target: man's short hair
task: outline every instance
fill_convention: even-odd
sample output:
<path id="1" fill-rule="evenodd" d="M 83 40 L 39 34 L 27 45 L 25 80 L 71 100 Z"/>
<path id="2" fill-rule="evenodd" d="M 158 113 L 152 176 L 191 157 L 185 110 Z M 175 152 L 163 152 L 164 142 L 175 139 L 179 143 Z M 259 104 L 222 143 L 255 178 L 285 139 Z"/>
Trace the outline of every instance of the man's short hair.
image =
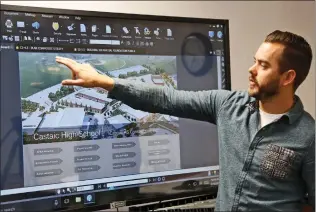
<path id="1" fill-rule="evenodd" d="M 266 36 L 265 42 L 282 44 L 285 48 L 279 62 L 280 69 L 281 73 L 285 72 L 292 69 L 296 72 L 296 76 L 294 82 L 294 92 L 299 87 L 306 78 L 309 72 L 312 60 L 313 55 L 312 54 L 312 50 L 309 44 L 303 37 L 293 33 L 285 31 L 276 30 Z"/>

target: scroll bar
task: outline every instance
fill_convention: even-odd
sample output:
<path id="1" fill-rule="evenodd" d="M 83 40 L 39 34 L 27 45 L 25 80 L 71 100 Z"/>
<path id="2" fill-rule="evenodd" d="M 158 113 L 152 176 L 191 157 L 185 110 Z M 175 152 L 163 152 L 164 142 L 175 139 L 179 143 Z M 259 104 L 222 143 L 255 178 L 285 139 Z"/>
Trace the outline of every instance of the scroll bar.
<path id="1" fill-rule="evenodd" d="M 104 40 L 94 39 L 90 39 L 89 42 L 89 44 L 94 44 L 109 45 L 120 45 L 120 40 Z"/>
<path id="2" fill-rule="evenodd" d="M 121 182 L 108 183 L 107 186 L 109 188 L 114 187 L 125 186 L 139 184 L 144 184 L 149 182 L 149 180 L 147 179 L 140 179 L 138 180 L 123 181 Z"/>
<path id="3" fill-rule="evenodd" d="M 217 56 L 217 66 L 218 80 L 218 88 L 221 89 L 222 89 L 222 75 L 221 68 L 222 70 L 221 61 L 221 56 Z"/>

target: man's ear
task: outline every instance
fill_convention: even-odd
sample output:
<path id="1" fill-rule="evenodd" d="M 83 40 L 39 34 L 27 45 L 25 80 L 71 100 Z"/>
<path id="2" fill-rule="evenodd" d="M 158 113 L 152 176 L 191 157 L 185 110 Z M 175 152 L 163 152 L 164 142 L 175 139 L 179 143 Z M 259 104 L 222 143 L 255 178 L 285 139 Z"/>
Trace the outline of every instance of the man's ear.
<path id="1" fill-rule="evenodd" d="M 284 72 L 282 78 L 283 78 L 282 81 L 282 85 L 284 86 L 288 86 L 288 85 L 293 83 L 294 85 L 294 79 L 295 81 L 296 74 L 295 70 L 289 70 L 286 72 Z"/>

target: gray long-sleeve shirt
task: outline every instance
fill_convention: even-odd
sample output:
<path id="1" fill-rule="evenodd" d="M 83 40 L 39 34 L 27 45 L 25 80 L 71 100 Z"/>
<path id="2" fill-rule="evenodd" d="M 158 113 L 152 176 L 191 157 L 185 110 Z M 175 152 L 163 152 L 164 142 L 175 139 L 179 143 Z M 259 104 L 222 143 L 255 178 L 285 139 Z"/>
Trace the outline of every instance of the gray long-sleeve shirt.
<path id="1" fill-rule="evenodd" d="M 166 114 L 186 118 L 210 122 L 217 125 L 219 136 L 219 153 L 220 179 L 216 204 L 216 211 L 301 211 L 304 198 L 308 192 L 308 203 L 314 207 L 315 193 L 315 120 L 304 109 L 301 100 L 296 95 L 296 102 L 293 108 L 278 120 L 260 129 L 259 127 L 260 117 L 256 100 L 243 91 L 212 90 L 206 91 L 184 91 L 120 79 L 116 79 L 114 88 L 109 94 L 109 98 L 117 99 L 134 108 L 148 112 Z"/>

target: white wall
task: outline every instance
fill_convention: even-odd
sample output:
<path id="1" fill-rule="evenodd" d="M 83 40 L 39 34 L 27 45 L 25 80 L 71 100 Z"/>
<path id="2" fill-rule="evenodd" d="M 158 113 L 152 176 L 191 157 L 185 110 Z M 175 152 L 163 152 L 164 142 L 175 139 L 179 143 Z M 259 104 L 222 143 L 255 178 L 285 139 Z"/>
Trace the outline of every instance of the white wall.
<path id="1" fill-rule="evenodd" d="M 191 17 L 212 18 L 222 18 L 230 20 L 230 37 L 231 53 L 232 85 L 232 89 L 246 89 L 248 84 L 248 67 L 252 64 L 254 55 L 258 47 L 263 40 L 266 34 L 276 29 L 292 31 L 305 37 L 314 49 L 316 36 L 315 35 L 315 5 L 314 1 L 225 1 L 128 1 L 26 1 L 2 1 L 1 4 L 8 4 L 57 8 L 99 11 L 130 13 L 162 15 Z M 315 117 L 315 59 L 313 62 L 308 78 L 300 88 L 297 93 L 302 99 L 306 110 Z"/>

